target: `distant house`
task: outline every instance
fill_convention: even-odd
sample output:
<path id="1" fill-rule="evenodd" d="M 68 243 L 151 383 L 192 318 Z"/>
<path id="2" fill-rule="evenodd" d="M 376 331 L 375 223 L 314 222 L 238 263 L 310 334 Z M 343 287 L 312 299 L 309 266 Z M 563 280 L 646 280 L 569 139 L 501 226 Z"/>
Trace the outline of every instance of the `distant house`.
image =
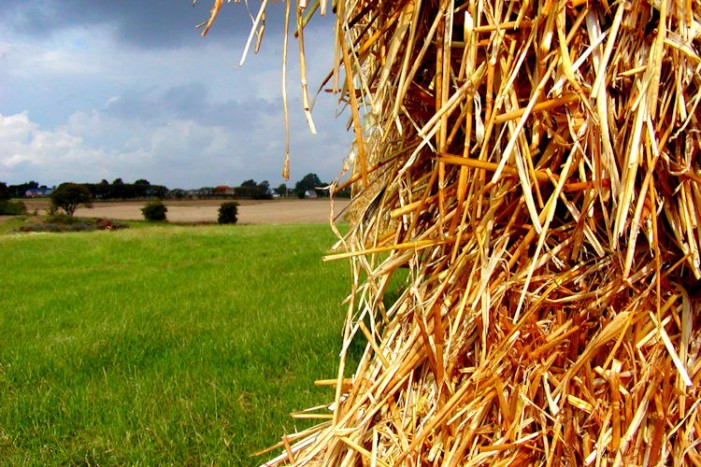
<path id="1" fill-rule="evenodd" d="M 53 190 L 48 188 L 37 188 L 33 189 L 30 189 L 26 190 L 25 195 L 26 198 L 49 197 L 53 192 Z"/>
<path id="2" fill-rule="evenodd" d="M 318 196 L 316 191 L 314 190 L 306 190 L 304 194 L 305 199 L 306 198 L 309 198 L 316 199 Z"/>
<path id="3" fill-rule="evenodd" d="M 213 194 L 216 195 L 234 195 L 235 193 L 235 188 L 224 185 L 220 185 L 222 186 L 218 186 L 213 189 Z"/>

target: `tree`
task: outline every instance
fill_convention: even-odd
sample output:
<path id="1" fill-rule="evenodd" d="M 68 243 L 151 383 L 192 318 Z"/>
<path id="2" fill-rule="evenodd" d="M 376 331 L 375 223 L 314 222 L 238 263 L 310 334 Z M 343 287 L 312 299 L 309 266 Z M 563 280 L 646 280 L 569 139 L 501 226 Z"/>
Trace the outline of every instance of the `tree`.
<path id="1" fill-rule="evenodd" d="M 0 182 L 0 200 L 8 200 L 11 198 L 10 191 L 6 183 L 2 182 Z"/>
<path id="2" fill-rule="evenodd" d="M 304 198 L 307 191 L 311 190 L 316 192 L 316 188 L 322 186 L 323 184 L 319 178 L 316 173 L 309 173 L 299 181 L 295 184 L 295 192 L 299 198 Z"/>
<path id="3" fill-rule="evenodd" d="M 11 185 L 8 187 L 10 192 L 10 196 L 14 198 L 24 198 L 27 191 L 31 189 L 35 189 L 39 188 L 39 184 L 35 181 L 31 181 L 29 182 L 17 185 Z"/>
<path id="4" fill-rule="evenodd" d="M 128 188 L 125 184 L 122 178 L 117 178 L 111 183 L 109 198 L 118 199 L 126 199 L 128 196 Z"/>
<path id="5" fill-rule="evenodd" d="M 278 195 L 282 197 L 286 197 L 288 192 L 288 188 L 286 184 L 285 183 L 281 183 L 275 190 Z"/>
<path id="6" fill-rule="evenodd" d="M 234 191 L 235 196 L 240 198 L 261 199 L 270 199 L 271 197 L 269 182 L 266 180 L 258 184 L 254 179 L 250 179 L 243 182 L 240 186 L 235 188 Z"/>
<path id="7" fill-rule="evenodd" d="M 95 199 L 108 199 L 111 195 L 111 187 L 108 181 L 103 178 L 100 183 L 96 184 L 87 184 L 86 186 L 91 190 L 92 194 Z"/>
<path id="8" fill-rule="evenodd" d="M 168 193 L 168 189 L 166 186 L 160 185 L 152 185 L 149 187 L 148 194 L 149 196 L 159 198 L 164 198 L 166 197 Z"/>
<path id="9" fill-rule="evenodd" d="M 145 179 L 138 179 L 132 184 L 125 186 L 129 188 L 128 193 L 128 197 L 133 198 L 145 198 L 149 196 L 150 189 L 151 185 L 149 181 Z"/>
<path id="10" fill-rule="evenodd" d="M 20 201 L 11 201 L 11 195 L 10 190 L 6 183 L 0 181 L 0 215 L 16 215 L 23 214 L 26 210 L 24 204 Z"/>
<path id="11" fill-rule="evenodd" d="M 92 207 L 92 196 L 90 191 L 84 184 L 66 183 L 62 183 L 51 195 L 51 204 L 54 209 L 62 209 L 69 216 L 73 216 L 74 213 L 78 206 L 83 205 L 87 207 Z"/>

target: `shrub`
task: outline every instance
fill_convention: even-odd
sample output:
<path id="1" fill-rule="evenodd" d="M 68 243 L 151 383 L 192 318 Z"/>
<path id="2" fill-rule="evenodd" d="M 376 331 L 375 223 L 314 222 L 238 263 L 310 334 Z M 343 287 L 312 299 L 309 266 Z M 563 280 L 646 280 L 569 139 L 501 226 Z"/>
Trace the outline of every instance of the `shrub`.
<path id="1" fill-rule="evenodd" d="M 23 232 L 74 232 L 104 230 L 112 230 L 128 228 L 128 225 L 120 222 L 108 219 L 79 219 L 63 214 L 47 216 L 43 221 L 26 224 L 19 227 L 18 231 Z"/>
<path id="2" fill-rule="evenodd" d="M 1 199 L 0 202 L 0 215 L 20 215 L 26 213 L 26 208 L 24 204 L 20 201 L 14 201 Z"/>
<path id="3" fill-rule="evenodd" d="M 238 212 L 238 208 L 239 204 L 234 201 L 230 202 L 226 202 L 222 203 L 219 209 L 218 220 L 218 224 L 232 224 L 237 223 Z"/>
<path id="4" fill-rule="evenodd" d="M 143 217 L 148 221 L 165 221 L 166 219 L 167 207 L 159 200 L 150 202 L 142 209 Z"/>
<path id="5" fill-rule="evenodd" d="M 45 224 L 66 225 L 73 225 L 82 222 L 82 220 L 73 217 L 63 213 L 57 212 L 52 214 L 48 214 L 45 220 Z"/>

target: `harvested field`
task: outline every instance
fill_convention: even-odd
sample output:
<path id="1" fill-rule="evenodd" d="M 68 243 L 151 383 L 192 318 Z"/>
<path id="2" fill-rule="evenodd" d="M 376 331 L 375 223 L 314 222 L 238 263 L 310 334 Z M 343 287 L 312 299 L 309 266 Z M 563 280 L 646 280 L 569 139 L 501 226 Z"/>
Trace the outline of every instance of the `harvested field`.
<path id="1" fill-rule="evenodd" d="M 238 222 L 246 224 L 311 224 L 328 222 L 330 211 L 329 200 L 312 200 L 286 199 L 282 200 L 254 201 L 250 200 L 237 200 L 240 204 Z M 224 200 L 189 200 L 187 201 L 170 201 L 164 202 L 168 208 L 167 216 L 169 221 L 177 223 L 198 223 L 217 222 L 218 208 Z M 141 208 L 145 205 L 145 201 L 120 201 L 116 202 L 95 203 L 93 208 L 77 208 L 75 215 L 79 217 L 102 217 L 123 220 L 143 220 Z M 45 210 L 48 205 L 48 200 L 24 200 L 29 212 L 36 210 Z M 334 200 L 334 212 L 338 215 L 348 204 L 348 200 Z"/>

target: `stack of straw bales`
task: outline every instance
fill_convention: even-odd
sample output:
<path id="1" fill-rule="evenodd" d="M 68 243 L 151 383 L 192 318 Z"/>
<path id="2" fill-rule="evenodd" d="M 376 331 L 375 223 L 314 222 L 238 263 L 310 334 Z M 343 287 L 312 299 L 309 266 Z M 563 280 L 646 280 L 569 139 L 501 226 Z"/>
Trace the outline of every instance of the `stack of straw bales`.
<path id="1" fill-rule="evenodd" d="M 341 99 L 348 104 L 356 141 L 350 153 L 357 217 L 333 258 L 351 258 L 354 279 L 331 419 L 325 408 L 301 413 L 327 420 L 305 432 L 283 437 L 283 452 L 271 464 L 320 465 L 701 465 L 701 332 L 701 264 L 699 239 L 701 235 L 701 112 L 701 1 L 491 0 L 341 0 L 335 3 L 337 78 Z M 369 342 L 356 370 L 344 368 L 348 344 L 360 335 Z M 323 1 L 308 5 L 297 0 L 298 26 L 316 9 L 332 8 Z M 388 281 L 395 273 L 407 276 L 401 295 L 389 300 Z"/>

